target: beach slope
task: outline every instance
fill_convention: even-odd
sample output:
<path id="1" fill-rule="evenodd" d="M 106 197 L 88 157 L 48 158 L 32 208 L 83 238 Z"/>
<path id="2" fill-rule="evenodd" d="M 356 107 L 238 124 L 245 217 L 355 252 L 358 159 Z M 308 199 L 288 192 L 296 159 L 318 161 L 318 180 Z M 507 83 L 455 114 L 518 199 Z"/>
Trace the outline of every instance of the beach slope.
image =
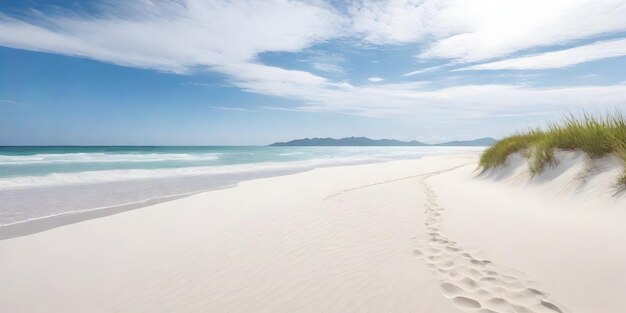
<path id="1" fill-rule="evenodd" d="M 417 312 L 621 312 L 625 306 L 626 277 L 622 268 L 626 261 L 626 217 L 623 198 L 582 195 L 558 189 L 558 196 L 549 196 L 556 188 L 515 182 L 490 176 L 477 176 L 478 155 L 457 155 L 373 164 L 323 168 L 292 175 L 247 181 L 233 188 L 207 192 L 122 213 L 63 226 L 35 234 L 0 241 L 0 310 L 7 312 Z"/>

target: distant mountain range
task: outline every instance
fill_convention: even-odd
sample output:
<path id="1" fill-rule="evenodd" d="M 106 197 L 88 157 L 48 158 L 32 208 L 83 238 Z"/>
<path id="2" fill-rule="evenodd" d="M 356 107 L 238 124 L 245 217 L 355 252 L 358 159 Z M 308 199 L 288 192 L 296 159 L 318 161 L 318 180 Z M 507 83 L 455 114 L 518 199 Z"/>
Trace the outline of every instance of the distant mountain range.
<path id="1" fill-rule="evenodd" d="M 364 137 L 348 137 L 339 139 L 329 138 L 307 138 L 294 140 L 286 142 L 280 142 L 274 143 L 268 146 L 490 146 L 497 142 L 496 139 L 489 137 L 481 138 L 469 141 L 454 141 L 435 144 L 428 144 L 417 141 L 403 141 L 387 139 L 381 139 L 377 140 Z"/>

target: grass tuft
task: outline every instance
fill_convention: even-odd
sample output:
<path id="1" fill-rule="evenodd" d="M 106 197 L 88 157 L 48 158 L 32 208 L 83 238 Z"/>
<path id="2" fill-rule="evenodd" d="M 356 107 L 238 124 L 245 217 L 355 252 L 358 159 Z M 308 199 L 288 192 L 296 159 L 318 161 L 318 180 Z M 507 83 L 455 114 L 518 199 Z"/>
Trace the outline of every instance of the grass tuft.
<path id="1" fill-rule="evenodd" d="M 484 169 L 494 168 L 504 165 L 509 155 L 519 152 L 529 159 L 530 170 L 533 175 L 537 175 L 541 173 L 548 167 L 556 165 L 556 160 L 554 154 L 555 149 L 575 151 L 583 151 L 592 159 L 600 158 L 609 155 L 616 155 L 624 161 L 625 167 L 618 180 L 619 187 L 626 188 L 626 118 L 617 111 L 602 118 L 598 118 L 587 114 L 577 117 L 571 114 L 565 117 L 562 122 L 548 125 L 545 129 L 532 129 L 526 132 L 514 134 L 501 140 L 484 152 L 481 156 L 479 165 Z"/>
<path id="2" fill-rule="evenodd" d="M 482 168 L 491 168 L 503 165 L 505 164 L 508 156 L 514 153 L 521 152 L 526 152 L 527 149 L 531 147 L 537 138 L 534 137 L 541 135 L 539 130 L 532 130 L 525 134 L 515 134 L 499 141 L 484 152 L 481 156 L 479 163 Z"/>

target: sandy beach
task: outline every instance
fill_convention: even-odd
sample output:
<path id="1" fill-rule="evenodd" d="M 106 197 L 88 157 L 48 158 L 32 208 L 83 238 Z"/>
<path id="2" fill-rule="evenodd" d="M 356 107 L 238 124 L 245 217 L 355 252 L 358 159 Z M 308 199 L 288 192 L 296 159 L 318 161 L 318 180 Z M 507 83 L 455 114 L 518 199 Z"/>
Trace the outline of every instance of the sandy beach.
<path id="1" fill-rule="evenodd" d="M 626 313 L 626 0 L 531 1 L 321 0 L 120 0 L 38 1 L 0 1 L 0 313 Z"/>
<path id="2" fill-rule="evenodd" d="M 626 196 L 613 196 L 610 185 L 617 170 L 608 159 L 601 162 L 602 170 L 591 172 L 580 155 L 565 155 L 561 166 L 532 179 L 525 177 L 523 160 L 515 158 L 507 169 L 480 175 L 477 170 L 477 153 L 370 164 L 322 168 L 291 175 L 246 181 L 233 188 L 212 191 L 0 241 L 0 311 L 16 313 L 51 312 L 445 312 L 622 312 L 626 306 L 626 226 Z"/>

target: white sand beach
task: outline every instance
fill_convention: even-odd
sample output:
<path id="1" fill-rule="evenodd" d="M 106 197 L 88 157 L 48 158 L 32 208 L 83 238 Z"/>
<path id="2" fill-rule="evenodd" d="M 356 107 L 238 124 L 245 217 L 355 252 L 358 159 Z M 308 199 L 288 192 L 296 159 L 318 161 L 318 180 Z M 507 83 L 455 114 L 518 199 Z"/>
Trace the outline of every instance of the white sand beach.
<path id="1" fill-rule="evenodd" d="M 477 165 L 478 154 L 435 157 L 373 164 L 331 167 L 285 176 L 246 181 L 233 188 L 212 191 L 20 237 L 0 241 L 0 311 L 13 313 L 58 312 L 419 312 L 541 312 L 623 313 L 626 305 L 626 196 L 614 195 L 613 181 L 618 169 L 608 158 L 589 171 L 581 154 L 563 154 L 560 166 L 532 179 L 526 176 L 523 159 L 514 156 L 508 168 L 478 176 Z"/>

